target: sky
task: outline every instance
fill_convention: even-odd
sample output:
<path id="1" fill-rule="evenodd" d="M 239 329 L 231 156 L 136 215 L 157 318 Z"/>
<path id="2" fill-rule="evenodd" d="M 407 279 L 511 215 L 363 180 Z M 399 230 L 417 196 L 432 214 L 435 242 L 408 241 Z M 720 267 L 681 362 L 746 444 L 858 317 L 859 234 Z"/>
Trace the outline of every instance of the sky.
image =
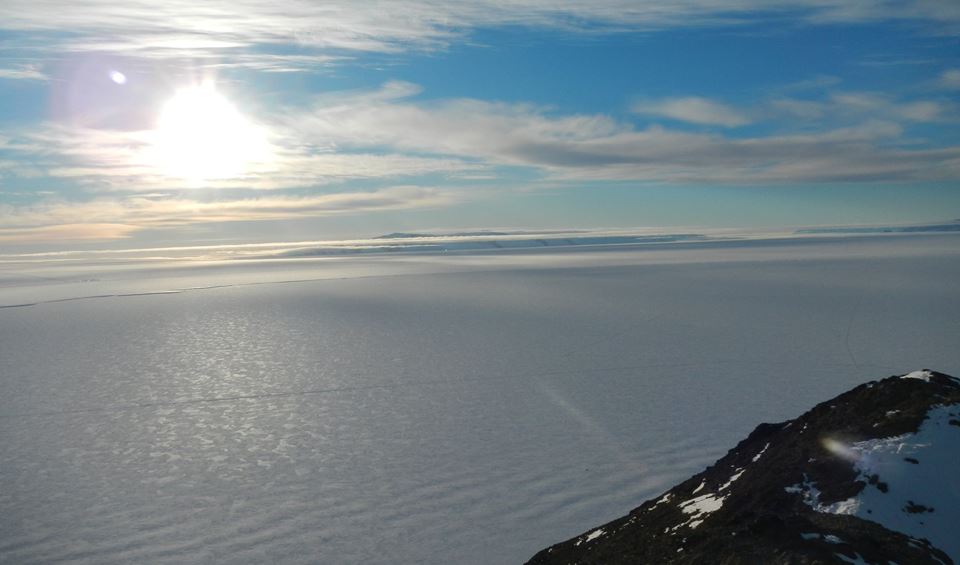
<path id="1" fill-rule="evenodd" d="M 816 0 L 553 1 L 517 0 L 359 2 L 290 0 L 256 2 L 4 0 L 0 13 L 0 248 L 16 251 L 287 241 L 369 237 L 396 231 L 490 229 L 793 227 L 815 225 L 940 222 L 960 218 L 960 4 L 953 0 L 876 1 Z"/>

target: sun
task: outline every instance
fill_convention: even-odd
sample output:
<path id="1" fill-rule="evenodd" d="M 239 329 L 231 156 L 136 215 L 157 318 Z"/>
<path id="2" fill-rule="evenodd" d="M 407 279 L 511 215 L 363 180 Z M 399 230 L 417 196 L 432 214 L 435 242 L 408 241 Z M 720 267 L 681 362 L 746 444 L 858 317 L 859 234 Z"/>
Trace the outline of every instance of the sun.
<path id="1" fill-rule="evenodd" d="M 230 101 L 217 91 L 211 83 L 179 90 L 162 108 L 156 126 L 154 147 L 156 164 L 164 175 L 199 182 L 215 179 L 225 179 L 243 176 L 253 164 L 267 160 L 270 154 L 264 130 L 252 123 L 241 114 Z"/>

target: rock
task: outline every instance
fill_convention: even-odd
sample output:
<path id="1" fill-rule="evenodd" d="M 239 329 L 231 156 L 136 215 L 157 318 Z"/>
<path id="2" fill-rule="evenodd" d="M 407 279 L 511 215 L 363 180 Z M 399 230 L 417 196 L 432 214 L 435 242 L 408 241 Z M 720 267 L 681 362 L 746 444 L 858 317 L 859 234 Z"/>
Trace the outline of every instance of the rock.
<path id="1" fill-rule="evenodd" d="M 960 380 L 934 371 L 921 371 L 866 383 L 817 406 L 796 419 L 778 424 L 762 424 L 712 466 L 618 519 L 536 553 L 529 564 L 695 563 L 714 564 L 755 563 L 953 563 L 960 552 L 956 529 L 960 521 L 960 461 L 956 455 L 960 431 L 953 423 L 960 415 Z"/>

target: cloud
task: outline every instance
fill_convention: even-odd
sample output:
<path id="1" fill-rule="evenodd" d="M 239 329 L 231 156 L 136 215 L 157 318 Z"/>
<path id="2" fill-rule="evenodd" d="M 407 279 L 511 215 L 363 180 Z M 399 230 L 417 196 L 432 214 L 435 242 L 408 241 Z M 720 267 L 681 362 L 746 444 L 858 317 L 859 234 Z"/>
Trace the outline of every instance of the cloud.
<path id="1" fill-rule="evenodd" d="M 900 0 L 881 2 L 853 2 L 838 0 L 834 1 L 819 2 L 819 9 L 812 10 L 807 14 L 810 21 L 832 23 L 856 22 L 865 23 L 878 21 L 937 22 L 944 25 L 941 31 L 955 30 L 960 18 L 960 5 L 953 2 L 946 2 L 926 0 Z"/>
<path id="2" fill-rule="evenodd" d="M 45 81 L 50 79 L 45 73 L 41 71 L 39 66 L 34 64 L 25 64 L 10 68 L 0 68 L 0 79 L 15 80 Z"/>
<path id="3" fill-rule="evenodd" d="M 235 199 L 201 200 L 180 197 L 158 198 L 133 197 L 122 199 L 100 199 L 82 202 L 48 201 L 28 206 L 0 205 L 3 224 L 0 228 L 0 241 L 41 241 L 55 238 L 112 239 L 126 237 L 136 230 L 204 223 L 290 219 L 445 206 L 455 202 L 458 197 L 454 192 L 430 187 L 396 186 L 373 191 L 338 193 L 298 197 L 286 196 Z"/>
<path id="4" fill-rule="evenodd" d="M 341 152 L 331 146 L 329 140 L 312 143 L 300 138 L 298 132 L 276 127 L 270 130 L 271 144 L 266 159 L 248 163 L 244 170 L 232 176 L 199 181 L 170 176 L 154 153 L 155 132 L 148 130 L 128 131 L 79 127 L 51 123 L 0 140 L 0 149 L 19 154 L 21 161 L 12 163 L 23 171 L 29 162 L 31 174 L 71 180 L 89 190 L 143 192 L 191 188 L 271 190 L 313 187 L 357 179 L 393 179 L 434 174 L 450 176 L 481 171 L 485 168 L 482 164 L 446 157 L 409 155 L 369 151 L 361 152 Z M 0 169 L 4 168 L 4 161 L 0 161 Z"/>
<path id="5" fill-rule="evenodd" d="M 928 101 L 920 101 L 900 105 L 897 110 L 900 117 L 903 119 L 920 122 L 931 122 L 935 121 L 942 115 L 943 111 L 942 105 L 936 102 Z"/>
<path id="6" fill-rule="evenodd" d="M 886 119 L 905 121 L 924 122 L 931 122 L 939 119 L 946 110 L 946 106 L 942 103 L 929 100 L 897 101 L 888 95 L 874 92 L 840 92 L 832 95 L 828 101 L 822 103 L 821 108 L 835 119 L 854 119 L 866 116 L 882 116 Z"/>
<path id="7" fill-rule="evenodd" d="M 654 101 L 640 101 L 633 104 L 630 109 L 636 113 L 664 117 L 693 124 L 716 125 L 726 127 L 735 127 L 749 124 L 750 120 L 742 113 L 729 106 L 700 97 L 681 97 Z"/>
<path id="8" fill-rule="evenodd" d="M 867 92 L 840 92 L 832 95 L 831 102 L 843 111 L 864 112 L 875 111 L 887 104 L 887 100 L 885 96 L 877 93 Z"/>
<path id="9" fill-rule="evenodd" d="M 685 0 L 677 3 L 648 0 L 595 0 L 589 3 L 573 0 L 478 0 L 471 2 L 446 2 L 431 0 L 379 3 L 342 0 L 291 0 L 269 3 L 252 0 L 215 0 L 199 3 L 188 0 L 169 0 L 159 3 L 146 0 L 111 1 L 91 0 L 80 3 L 64 0 L 5 0 L 0 6 L 0 29 L 29 33 L 44 38 L 45 48 L 56 52 L 115 52 L 150 58 L 190 58 L 215 59 L 224 54 L 248 49 L 251 64 L 265 65 L 282 55 L 269 53 L 270 46 L 295 45 L 309 49 L 390 53 L 443 48 L 464 38 L 473 29 L 508 25 L 557 29 L 573 33 L 652 31 L 674 27 L 737 26 L 767 17 L 779 20 L 788 15 L 795 21 L 811 23 L 856 23 L 887 20 L 918 23 L 941 33 L 956 30 L 960 24 L 960 10 L 954 3 L 923 0 L 851 3 L 847 0 Z"/>
<path id="10" fill-rule="evenodd" d="M 66 224 L 48 225 L 33 227 L 0 227 L 0 242 L 11 243 L 63 242 L 65 240 L 108 240 L 125 238 L 139 229 L 136 225 L 83 223 L 81 224 Z"/>
<path id="11" fill-rule="evenodd" d="M 956 89 L 960 88 L 960 69 L 947 69 L 940 75 L 939 84 L 943 87 L 951 89 Z"/>
<path id="12" fill-rule="evenodd" d="M 793 98 L 778 98 L 770 101 L 768 117 L 787 116 L 815 122 L 827 119 L 834 123 L 841 123 L 867 119 L 880 119 L 904 122 L 932 122 L 940 120 L 956 110 L 953 105 L 940 101 L 924 100 L 900 101 L 885 93 L 869 92 L 838 92 L 830 95 L 825 99 L 809 100 Z"/>
<path id="13" fill-rule="evenodd" d="M 826 111 L 825 105 L 821 102 L 817 101 L 796 99 L 792 98 L 781 98 L 770 101 L 770 105 L 772 110 L 777 113 L 808 120 L 817 120 L 821 118 L 825 115 Z"/>
<path id="14" fill-rule="evenodd" d="M 658 182 L 745 183 L 794 183 L 798 182 L 955 180 L 960 177 L 960 147 L 935 148 L 897 143 L 904 130 L 896 118 L 926 118 L 934 114 L 934 106 L 899 106 L 891 119 L 880 119 L 892 105 L 884 98 L 852 94 L 822 105 L 825 111 L 834 111 L 841 106 L 862 108 L 847 126 L 752 137 L 729 137 L 711 132 L 678 131 L 656 126 L 640 129 L 603 115 L 555 115 L 533 105 L 495 103 L 469 99 L 424 103 L 383 96 L 356 97 L 352 94 L 336 101 L 330 96 L 308 113 L 288 117 L 289 126 L 299 128 L 301 137 L 325 140 L 343 148 L 387 147 L 396 152 L 450 156 L 478 160 L 493 165 L 534 167 L 553 179 L 610 179 Z"/>
<path id="15" fill-rule="evenodd" d="M 714 130 L 712 126 L 732 127 L 747 121 L 746 112 L 702 98 L 671 99 L 645 103 L 649 112 L 669 113 L 691 125 L 708 127 L 679 130 L 654 125 L 642 127 L 599 114 L 563 114 L 530 104 L 512 104 L 469 99 L 414 101 L 419 86 L 394 80 L 375 90 L 328 93 L 318 97 L 314 105 L 261 116 L 270 143 L 269 158 L 248 163 L 244 170 L 228 178 L 188 181 L 168 175 L 151 155 L 154 132 L 87 128 L 52 124 L 0 138 L 0 150 L 19 159 L 0 159 L 0 167 L 8 178 L 49 177 L 94 192 L 165 192 L 193 188 L 255 191 L 305 189 L 357 181 L 397 183 L 399 179 L 438 176 L 446 183 L 475 179 L 488 185 L 503 177 L 504 167 L 525 167 L 552 181 L 582 179 L 720 183 L 957 180 L 956 147 L 934 147 L 917 138 L 902 138 L 913 123 L 951 119 L 957 108 L 943 101 L 917 100 L 899 101 L 886 94 L 870 92 L 838 92 L 813 101 L 784 97 L 755 105 L 750 117 L 775 133 L 733 136 Z"/>

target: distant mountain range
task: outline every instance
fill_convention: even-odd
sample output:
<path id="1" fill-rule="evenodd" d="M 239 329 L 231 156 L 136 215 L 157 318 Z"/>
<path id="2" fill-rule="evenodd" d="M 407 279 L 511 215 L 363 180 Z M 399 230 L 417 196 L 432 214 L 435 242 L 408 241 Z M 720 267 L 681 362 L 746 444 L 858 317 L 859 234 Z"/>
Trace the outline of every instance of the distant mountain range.
<path id="1" fill-rule="evenodd" d="M 401 233 L 388 234 L 369 241 L 383 240 L 383 244 L 343 245 L 329 245 L 281 251 L 274 256 L 287 258 L 350 254 L 377 253 L 427 253 L 508 249 L 521 249 L 599 245 L 644 244 L 695 242 L 717 239 L 698 234 L 628 235 L 579 235 L 575 232 L 568 236 L 569 232 L 504 233 L 488 232 L 464 232 L 456 234 L 433 235 L 429 234 Z"/>
<path id="2" fill-rule="evenodd" d="M 945 232 L 960 232 L 960 219 L 947 223 L 915 225 L 885 226 L 861 226 L 839 227 L 809 228 L 797 230 L 795 233 L 800 234 L 853 234 L 906 233 Z"/>
<path id="3" fill-rule="evenodd" d="M 478 230 L 476 231 L 466 231 L 445 233 L 415 232 L 396 232 L 375 237 L 374 239 L 402 239 L 425 238 L 452 237 L 498 236 L 528 235 L 533 234 L 538 235 L 551 234 L 584 233 L 580 230 L 571 230 L 535 231 L 537 232 L 519 230 L 509 231 L 500 231 Z"/>
<path id="4" fill-rule="evenodd" d="M 866 383 L 819 405 L 798 418 L 777 424 L 762 424 L 712 466 L 624 516 L 535 554 L 529 564 L 695 563 L 699 564 L 848 563 L 946 564 L 960 561 L 960 381 L 944 374 L 925 370 Z"/>
<path id="5" fill-rule="evenodd" d="M 480 252 L 500 250 L 536 250 L 542 248 L 661 244 L 689 244 L 727 242 L 741 240 L 818 239 L 812 236 L 825 234 L 842 235 L 897 234 L 949 232 L 960 233 L 960 220 L 952 222 L 932 224 L 888 226 L 838 226 L 805 228 L 787 232 L 777 231 L 716 229 L 703 232 L 658 233 L 651 228 L 596 230 L 565 229 L 561 230 L 486 229 L 448 232 L 433 231 L 413 232 L 393 232 L 368 239 L 277 244 L 276 248 L 230 256 L 238 259 L 299 258 L 369 254 Z"/>

